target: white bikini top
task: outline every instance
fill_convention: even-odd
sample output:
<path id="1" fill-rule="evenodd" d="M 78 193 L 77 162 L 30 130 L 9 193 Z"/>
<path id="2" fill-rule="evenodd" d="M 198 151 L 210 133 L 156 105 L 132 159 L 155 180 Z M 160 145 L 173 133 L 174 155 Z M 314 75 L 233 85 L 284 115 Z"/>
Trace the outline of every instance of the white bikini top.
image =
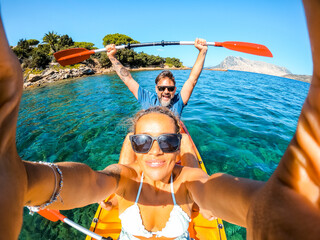
<path id="1" fill-rule="evenodd" d="M 170 214 L 169 220 L 167 222 L 165 227 L 160 231 L 153 232 L 147 231 L 143 225 L 139 207 L 137 203 L 140 195 L 143 183 L 143 174 L 142 172 L 141 180 L 137 196 L 134 204 L 127 208 L 119 217 L 121 219 L 122 229 L 119 239 L 138 239 L 133 236 L 140 236 L 150 238 L 154 235 L 157 237 L 163 237 L 181 239 L 189 239 L 188 227 L 191 220 L 189 217 L 176 202 L 174 193 L 173 188 L 173 179 L 171 174 L 171 192 L 174 206 Z"/>

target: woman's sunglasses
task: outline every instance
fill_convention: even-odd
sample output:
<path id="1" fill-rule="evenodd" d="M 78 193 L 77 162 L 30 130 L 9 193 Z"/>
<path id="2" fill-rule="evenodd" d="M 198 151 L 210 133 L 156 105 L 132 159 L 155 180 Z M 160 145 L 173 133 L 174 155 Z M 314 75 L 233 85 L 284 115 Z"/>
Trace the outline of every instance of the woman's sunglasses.
<path id="1" fill-rule="evenodd" d="M 147 134 L 136 134 L 138 135 L 133 135 L 129 136 L 133 150 L 137 153 L 145 153 L 149 152 L 151 148 L 154 141 L 156 140 L 158 143 L 161 150 L 165 153 L 172 153 L 178 151 L 180 147 L 180 144 L 182 136 L 181 134 L 164 134 L 160 135 L 157 137 L 153 137 Z"/>
<path id="2" fill-rule="evenodd" d="M 169 92 L 173 92 L 175 90 L 175 86 L 157 86 L 159 91 L 162 92 L 166 90 L 164 89 L 168 89 Z"/>

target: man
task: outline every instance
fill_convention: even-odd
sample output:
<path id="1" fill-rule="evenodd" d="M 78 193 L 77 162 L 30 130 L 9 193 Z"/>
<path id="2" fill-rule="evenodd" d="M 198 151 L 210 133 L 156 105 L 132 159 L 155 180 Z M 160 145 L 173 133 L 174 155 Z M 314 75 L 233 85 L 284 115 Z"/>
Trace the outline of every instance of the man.
<path id="1" fill-rule="evenodd" d="M 120 78 L 126 85 L 136 98 L 143 109 L 146 109 L 153 106 L 166 106 L 178 116 L 181 117 L 182 111 L 184 107 L 187 103 L 197 82 L 203 68 L 204 63 L 207 51 L 206 40 L 197 38 L 195 41 L 195 46 L 199 51 L 199 53 L 196 61 L 187 80 L 182 87 L 181 92 L 176 94 L 175 78 L 171 72 L 166 70 L 161 72 L 155 79 L 155 89 L 156 93 L 152 93 L 140 86 L 132 77 L 130 73 L 115 57 L 117 51 L 114 44 L 108 45 L 106 46 L 107 54 L 116 72 Z M 133 133 L 129 133 L 125 139 L 121 150 L 119 163 L 124 164 L 128 164 L 135 161 L 135 155 L 130 145 L 129 136 Z M 188 158 L 183 157 L 183 153 L 181 156 L 177 161 L 181 160 L 183 164 L 192 167 L 197 167 L 198 165 L 194 151 Z M 183 136 L 182 142 L 183 142 L 182 146 L 190 146 L 187 136 Z M 192 147 L 188 147 L 189 151 Z M 182 148 L 181 154 L 184 150 Z"/>
<path id="2" fill-rule="evenodd" d="M 191 71 L 190 75 L 188 79 L 184 84 L 182 88 L 180 93 L 176 93 L 175 79 L 173 75 L 170 71 L 164 71 L 160 73 L 157 77 L 155 81 L 156 85 L 155 89 L 156 93 L 152 93 L 141 87 L 132 77 L 130 73 L 115 57 L 117 51 L 114 44 L 108 45 L 106 46 L 107 54 L 116 72 L 120 78 L 126 85 L 140 103 L 143 109 L 146 109 L 152 106 L 163 106 L 167 107 L 174 112 L 177 116 L 181 117 L 182 110 L 187 103 L 197 82 L 203 68 L 204 63 L 207 51 L 206 41 L 202 39 L 195 39 L 195 46 L 199 51 L 197 59 Z"/>

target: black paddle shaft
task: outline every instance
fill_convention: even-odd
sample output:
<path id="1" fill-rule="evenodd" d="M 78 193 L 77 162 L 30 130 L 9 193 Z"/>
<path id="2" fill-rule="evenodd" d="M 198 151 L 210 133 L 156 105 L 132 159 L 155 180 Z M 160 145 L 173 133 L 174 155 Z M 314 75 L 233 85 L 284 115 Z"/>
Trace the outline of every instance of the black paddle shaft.
<path id="1" fill-rule="evenodd" d="M 174 45 L 180 45 L 180 41 L 162 41 L 160 42 L 146 43 L 142 43 L 132 44 L 128 43 L 124 48 L 128 49 L 140 47 L 158 46 L 162 46 L 165 47 L 163 46 Z"/>

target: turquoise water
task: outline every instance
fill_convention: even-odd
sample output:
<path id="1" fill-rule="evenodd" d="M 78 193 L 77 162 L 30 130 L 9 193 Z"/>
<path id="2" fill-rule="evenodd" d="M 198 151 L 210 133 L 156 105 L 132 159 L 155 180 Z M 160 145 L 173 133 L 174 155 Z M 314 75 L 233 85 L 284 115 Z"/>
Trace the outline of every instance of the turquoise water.
<path id="1" fill-rule="evenodd" d="M 262 180 L 267 180 L 275 169 L 288 144 L 294 133 L 298 117 L 309 87 L 308 83 L 271 76 L 251 73 L 232 71 L 225 72 L 203 71 L 191 98 L 182 115 L 182 119 L 186 125 L 205 162 L 209 174 L 223 172 L 239 176 Z M 116 75 L 103 75 L 62 82 L 41 88 L 24 91 L 18 120 L 17 141 L 18 151 L 23 159 L 33 161 L 74 161 L 86 163 L 94 169 L 99 170 L 110 164 L 117 162 L 123 140 L 130 126 L 131 117 L 140 109 L 134 97 Z M 36 215 L 30 216 L 25 209 L 24 223 L 19 239 L 83 239 L 83 235 L 61 223 L 53 223 Z M 63 211 L 69 218 L 84 226 L 89 227 L 97 206 L 95 204 L 87 207 L 70 211 Z M 133 77 L 144 87 L 152 91 L 154 90 L 154 79 L 160 71 L 132 72 Z M 225 223 L 228 239 L 245 239 L 245 230 L 237 226 Z M 176 78 L 178 90 L 189 76 L 189 70 L 178 70 L 173 72 Z"/>

